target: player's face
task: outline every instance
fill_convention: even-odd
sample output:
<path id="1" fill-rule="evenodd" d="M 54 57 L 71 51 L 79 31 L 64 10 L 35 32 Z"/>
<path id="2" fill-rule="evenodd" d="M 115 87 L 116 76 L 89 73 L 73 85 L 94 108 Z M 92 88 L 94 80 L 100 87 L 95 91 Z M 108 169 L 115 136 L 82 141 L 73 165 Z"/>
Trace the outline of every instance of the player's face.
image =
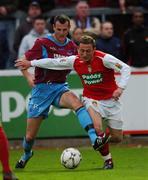
<path id="1" fill-rule="evenodd" d="M 86 44 L 80 43 L 78 50 L 78 55 L 79 53 L 80 59 L 82 59 L 83 61 L 90 62 L 92 59 L 94 54 L 95 48 L 91 45 L 93 44 Z"/>
<path id="2" fill-rule="evenodd" d="M 67 21 L 63 24 L 58 21 L 54 24 L 53 28 L 54 30 L 54 35 L 55 37 L 59 42 L 64 43 L 67 36 L 69 32 L 70 26 L 68 22 Z"/>

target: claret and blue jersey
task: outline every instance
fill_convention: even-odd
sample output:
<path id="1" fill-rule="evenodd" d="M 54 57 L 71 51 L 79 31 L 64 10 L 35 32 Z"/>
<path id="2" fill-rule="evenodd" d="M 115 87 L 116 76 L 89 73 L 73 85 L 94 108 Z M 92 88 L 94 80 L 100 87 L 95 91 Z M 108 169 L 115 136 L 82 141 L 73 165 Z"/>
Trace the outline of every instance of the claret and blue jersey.
<path id="1" fill-rule="evenodd" d="M 75 44 L 70 39 L 66 38 L 65 43 L 61 43 L 56 40 L 51 34 L 47 35 L 47 37 L 38 39 L 37 39 L 32 49 L 31 49 L 25 53 L 27 60 L 39 59 L 44 58 L 50 58 L 65 57 L 69 56 L 74 55 L 77 53 L 77 48 Z M 70 72 L 70 70 L 56 71 L 58 70 L 49 70 L 40 68 L 36 68 L 35 71 L 35 82 L 36 84 L 44 82 L 53 82 L 62 83 L 66 81 L 66 77 Z"/>

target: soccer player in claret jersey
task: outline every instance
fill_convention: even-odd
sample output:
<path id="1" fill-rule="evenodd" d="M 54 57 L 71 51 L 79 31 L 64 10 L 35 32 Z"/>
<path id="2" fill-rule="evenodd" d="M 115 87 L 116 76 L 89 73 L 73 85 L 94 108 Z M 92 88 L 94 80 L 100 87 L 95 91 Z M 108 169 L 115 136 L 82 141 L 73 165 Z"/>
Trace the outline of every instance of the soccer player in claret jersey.
<path id="1" fill-rule="evenodd" d="M 35 60 L 30 62 L 28 61 L 18 61 L 16 66 L 20 66 L 23 68 L 27 68 L 31 66 L 46 68 L 51 69 L 74 69 L 79 75 L 83 85 L 84 90 L 83 91 L 83 102 L 88 110 L 93 120 L 94 126 L 97 132 L 100 133 L 101 123 L 104 117 L 107 121 L 107 123 L 110 130 L 111 137 L 110 141 L 115 142 L 120 142 L 122 139 L 122 128 L 123 122 L 121 116 L 121 105 L 119 99 L 123 92 L 126 87 L 128 80 L 130 76 L 130 67 L 113 56 L 100 51 L 95 51 L 95 40 L 89 36 L 83 36 L 80 41 L 78 49 L 78 56 L 72 56 L 64 58 L 52 59 L 46 58 L 48 59 Z M 104 160 L 104 169 L 113 169 L 113 163 L 111 154 L 109 151 L 109 146 L 107 142 L 102 148 L 98 149 L 100 152 Z M 117 85 L 115 80 L 114 73 L 115 71 L 120 72 L 121 76 L 120 80 Z"/>
<path id="2" fill-rule="evenodd" d="M 30 85 L 33 86 L 31 98 L 29 102 L 28 112 L 27 127 L 26 135 L 23 142 L 24 153 L 16 164 L 16 168 L 24 168 L 29 159 L 33 156 L 32 146 L 40 125 L 44 118 L 48 117 L 48 112 L 51 105 L 64 108 L 69 108 L 75 111 L 81 125 L 87 132 L 89 136 L 94 149 L 100 148 L 108 141 L 109 137 L 104 134 L 97 135 L 95 130 L 93 126 L 93 123 L 91 119 L 89 114 L 82 103 L 77 96 L 68 89 L 67 83 L 65 83 L 67 75 L 69 74 L 70 70 L 64 70 L 60 71 L 56 70 L 49 70 L 41 68 L 35 68 L 35 81 L 31 74 L 26 70 L 22 70 L 23 75 L 26 77 Z M 38 59 L 45 58 L 51 58 L 64 57 L 76 54 L 77 52 L 77 48 L 75 44 L 71 40 L 67 38 L 70 26 L 70 21 L 68 17 L 64 15 L 55 16 L 53 28 L 55 33 L 48 35 L 44 38 L 37 39 L 34 45 L 30 50 L 25 53 L 25 56 L 20 59 L 20 61 L 27 59 L 28 60 Z"/>
<path id="3" fill-rule="evenodd" d="M 8 141 L 4 131 L 0 122 L 0 160 L 2 165 L 3 171 L 3 180 L 18 180 L 18 178 L 16 178 L 14 174 L 13 174 L 9 164 L 9 154 Z"/>

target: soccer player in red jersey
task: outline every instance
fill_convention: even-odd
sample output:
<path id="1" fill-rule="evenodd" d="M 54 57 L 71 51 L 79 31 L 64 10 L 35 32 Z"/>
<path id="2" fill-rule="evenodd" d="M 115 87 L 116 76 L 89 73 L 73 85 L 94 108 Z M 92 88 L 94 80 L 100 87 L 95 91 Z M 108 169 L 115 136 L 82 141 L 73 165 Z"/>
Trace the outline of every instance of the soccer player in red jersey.
<path id="1" fill-rule="evenodd" d="M 0 122 L 0 160 L 2 165 L 3 171 L 3 180 L 18 180 L 18 178 L 16 178 L 14 174 L 13 174 L 9 164 L 9 154 L 8 141 L 4 131 Z"/>
<path id="2" fill-rule="evenodd" d="M 93 123 L 89 114 L 83 104 L 75 94 L 70 91 L 68 87 L 66 82 L 66 78 L 70 71 L 71 70 L 62 70 L 62 71 L 39 68 L 37 67 L 35 70 L 35 78 L 26 70 L 22 70 L 23 74 L 26 78 L 30 85 L 33 87 L 31 97 L 29 103 L 28 111 L 27 126 L 26 135 L 23 142 L 24 153 L 16 164 L 16 168 L 24 168 L 29 159 L 33 156 L 32 146 L 37 133 L 41 123 L 48 115 L 49 109 L 51 105 L 62 108 L 69 108 L 75 111 L 79 121 L 81 125 L 87 132 L 90 138 L 92 144 L 95 150 L 102 147 L 108 140 L 110 138 L 104 134 L 97 135 L 95 130 L 93 126 Z M 70 21 L 68 17 L 64 15 L 55 16 L 53 28 L 55 33 L 48 35 L 44 38 L 37 39 L 34 45 L 30 50 L 25 53 L 25 56 L 20 59 L 21 61 L 26 59 L 30 61 L 34 59 L 66 57 L 77 54 L 77 48 L 75 44 L 71 40 L 67 38 L 70 26 Z"/>
<path id="3" fill-rule="evenodd" d="M 82 82 L 84 90 L 83 91 L 83 102 L 88 110 L 93 120 L 94 126 L 97 132 L 99 133 L 102 125 L 100 124 L 104 118 L 107 122 L 107 123 L 110 130 L 111 138 L 110 140 L 113 142 L 120 142 L 122 139 L 122 128 L 123 122 L 121 116 L 121 105 L 119 99 L 123 92 L 126 87 L 128 80 L 130 76 L 130 67 L 113 56 L 100 51 L 95 51 L 95 40 L 89 36 L 83 36 L 80 41 L 78 49 L 78 56 L 72 56 L 64 58 L 52 59 L 46 58 L 48 59 L 35 60 L 30 62 L 28 61 L 19 62 L 15 65 L 25 68 L 32 66 L 45 68 L 62 70 L 65 69 L 71 69 L 75 70 L 78 74 Z M 109 151 L 109 146 L 107 142 L 103 147 L 99 150 L 104 160 L 104 169 L 113 169 L 113 163 L 111 154 Z M 120 80 L 117 85 L 115 80 L 114 73 L 115 71 L 120 72 L 121 76 Z"/>

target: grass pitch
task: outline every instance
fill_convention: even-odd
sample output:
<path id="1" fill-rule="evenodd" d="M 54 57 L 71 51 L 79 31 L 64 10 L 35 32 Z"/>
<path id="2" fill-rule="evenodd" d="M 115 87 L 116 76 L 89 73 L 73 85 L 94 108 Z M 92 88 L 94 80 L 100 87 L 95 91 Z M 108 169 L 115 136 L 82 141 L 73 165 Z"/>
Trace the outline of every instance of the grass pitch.
<path id="1" fill-rule="evenodd" d="M 14 170 L 15 174 L 19 177 L 20 180 L 148 180 L 148 147 L 117 147 L 112 146 L 111 149 L 115 167 L 113 170 L 103 170 L 101 169 L 103 162 L 99 154 L 91 148 L 78 148 L 82 155 L 82 160 L 80 164 L 77 168 L 73 170 L 65 169 L 60 163 L 60 156 L 63 150 L 63 149 L 42 150 L 38 150 L 38 149 L 34 151 L 34 155 L 27 165 L 25 169 L 19 170 Z M 11 153 L 11 165 L 13 169 L 17 160 L 21 157 L 22 151 L 20 150 L 12 150 Z M 0 178 L 2 177 L 0 173 Z"/>

